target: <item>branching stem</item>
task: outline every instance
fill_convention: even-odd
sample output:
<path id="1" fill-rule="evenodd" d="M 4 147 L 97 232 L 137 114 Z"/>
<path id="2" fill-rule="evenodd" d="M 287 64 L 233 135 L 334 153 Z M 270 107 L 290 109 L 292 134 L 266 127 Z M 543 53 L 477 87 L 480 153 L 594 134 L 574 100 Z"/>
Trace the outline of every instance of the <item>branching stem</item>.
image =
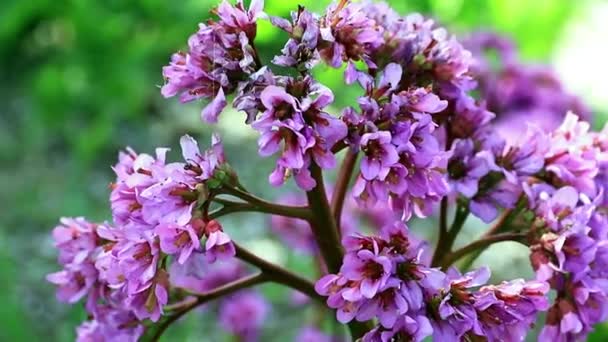
<path id="1" fill-rule="evenodd" d="M 527 234 L 519 233 L 503 233 L 495 235 L 485 236 L 453 252 L 447 254 L 443 257 L 442 261 L 441 266 L 445 269 L 461 258 L 469 254 L 486 248 L 493 244 L 498 242 L 509 241 L 515 241 L 519 242 L 524 243 Z"/>
<path id="2" fill-rule="evenodd" d="M 347 191 L 354 171 L 354 167 L 356 163 L 358 154 L 350 148 L 346 153 L 339 171 L 335 187 L 332 195 L 331 208 L 337 226 L 341 228 L 341 217 Z M 340 228 L 339 233 L 342 233 Z"/>

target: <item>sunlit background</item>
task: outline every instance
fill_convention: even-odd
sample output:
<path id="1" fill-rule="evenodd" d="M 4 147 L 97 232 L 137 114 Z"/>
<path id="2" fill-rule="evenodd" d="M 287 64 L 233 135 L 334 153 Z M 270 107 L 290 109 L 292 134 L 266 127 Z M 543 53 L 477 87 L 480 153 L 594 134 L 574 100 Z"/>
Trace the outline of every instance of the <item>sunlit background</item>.
<path id="1" fill-rule="evenodd" d="M 55 302 L 53 287 L 44 280 L 44 275 L 58 268 L 49 234 L 59 216 L 85 216 L 98 222 L 109 218 L 108 185 L 113 179 L 111 168 L 118 149 L 130 145 L 138 151 L 149 152 L 156 146 L 174 146 L 181 134 L 189 133 L 207 142 L 212 128 L 199 122 L 200 103 L 185 105 L 161 98 L 158 87 L 163 83 L 160 71 L 172 52 L 184 47 L 187 37 L 196 30 L 197 23 L 208 17 L 207 11 L 215 0 L 162 1 L 158 0 L 85 0 L 73 1 L 41 0 L 1 0 L 0 6 L 0 239 L 0 341 L 70 341 L 75 337 L 74 328 L 85 318 L 83 310 Z M 395 0 L 389 2 L 402 13 L 417 11 L 435 18 L 461 37 L 474 30 L 492 30 L 509 35 L 516 41 L 525 60 L 553 64 L 567 87 L 583 98 L 593 111 L 597 128 L 603 124 L 608 108 L 608 87 L 606 67 L 608 24 L 608 2 L 601 0 Z M 224 135 L 229 159 L 250 189 L 269 198 L 277 197 L 278 191 L 267 186 L 265 181 L 272 161 L 256 159 L 255 133 L 243 125 L 241 115 L 225 115 L 216 129 Z M 266 222 L 262 217 L 241 215 L 225 222 L 227 229 L 253 249 L 294 269 L 305 270 L 311 261 L 292 256 L 265 232 Z M 481 260 L 490 264 L 497 279 L 530 273 L 526 251 L 504 244 L 492 259 L 492 248 Z M 174 340 L 230 341 L 229 337 L 214 329 L 212 316 L 192 316 L 171 332 Z M 288 341 L 302 314 L 277 303 L 264 333 L 278 341 Z M 257 44 L 266 61 L 284 45 L 285 35 L 264 22 L 260 27 Z M 342 86 L 338 71 L 320 68 L 318 74 L 321 81 L 335 90 L 337 107 L 354 101 L 353 93 Z M 265 0 L 268 14 L 286 16 L 296 1 Z M 272 285 L 262 288 L 272 302 L 278 302 L 285 293 Z M 300 0 L 301 4 L 318 12 L 330 2 L 325 0 Z M 608 327 L 599 329 L 590 339 L 598 341 L 608 340 Z M 478 234 L 473 221 L 467 234 Z M 424 221 L 421 225 L 429 229 L 435 224 Z"/>

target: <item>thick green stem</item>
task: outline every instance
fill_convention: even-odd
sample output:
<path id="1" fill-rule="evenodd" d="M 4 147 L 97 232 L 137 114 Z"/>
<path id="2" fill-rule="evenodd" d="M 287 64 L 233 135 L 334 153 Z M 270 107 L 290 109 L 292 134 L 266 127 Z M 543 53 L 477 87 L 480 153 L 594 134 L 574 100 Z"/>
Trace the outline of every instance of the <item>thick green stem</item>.
<path id="1" fill-rule="evenodd" d="M 469 214 L 468 206 L 464 205 L 458 205 L 456 211 L 454 219 L 450 228 L 446 234 L 445 232 L 442 240 L 441 233 L 442 229 L 440 229 L 440 240 L 438 243 L 437 248 L 433 257 L 432 266 L 439 266 L 442 264 L 442 260 L 446 254 L 450 253 L 451 250 L 458 235 L 462 229 L 467 218 Z M 442 208 L 443 206 L 443 200 L 442 202 Z M 446 210 L 447 213 L 447 207 Z"/>
<path id="2" fill-rule="evenodd" d="M 498 242 L 509 241 L 514 241 L 524 243 L 527 234 L 519 233 L 502 233 L 504 234 L 492 235 L 481 238 L 453 252 L 447 254 L 443 257 L 441 265 L 443 269 L 446 269 L 461 258 L 469 254 L 486 248 L 493 244 Z"/>
<path id="3" fill-rule="evenodd" d="M 445 197 L 441 200 L 440 208 L 439 223 L 439 227 L 438 238 L 436 248 L 432 260 L 432 264 L 436 264 L 442 255 L 448 234 L 447 223 L 448 199 L 449 198 Z"/>
<path id="4" fill-rule="evenodd" d="M 341 219 L 343 206 L 350 181 L 352 177 L 358 154 L 353 149 L 349 149 L 346 153 L 346 155 L 339 170 L 337 179 L 332 196 L 331 203 L 331 209 L 333 213 L 336 224 L 340 229 L 337 233 L 341 234 Z"/>
<path id="5" fill-rule="evenodd" d="M 341 243 L 337 225 L 328 201 L 324 185 L 322 171 L 319 166 L 313 163 L 310 168 L 311 174 L 316 182 L 316 186 L 312 190 L 307 192 L 307 196 L 309 207 L 313 214 L 309 222 L 321 254 L 330 273 L 338 273 L 341 266 L 344 253 Z M 367 322 L 358 322 L 354 320 L 347 324 L 353 341 L 360 338 L 373 327 Z"/>
<path id="6" fill-rule="evenodd" d="M 312 215 L 311 211 L 306 207 L 281 205 L 267 201 L 245 191 L 235 188 L 229 188 L 227 187 L 222 189 L 224 193 L 238 198 L 246 202 L 250 207 L 245 206 L 243 203 L 239 203 L 217 198 L 213 200 L 222 204 L 226 207 L 221 209 L 237 211 L 255 211 L 272 214 L 289 217 L 300 218 L 308 221 Z M 230 206 L 234 206 L 236 208 L 229 209 Z"/>
<path id="7" fill-rule="evenodd" d="M 449 251 L 451 250 L 456 239 L 462 229 L 467 218 L 469 214 L 468 206 L 459 205 L 457 208 L 456 213 L 453 224 L 448 233 L 448 240 L 446 244 L 446 250 Z"/>
<path id="8" fill-rule="evenodd" d="M 321 254 L 328 268 L 329 272 L 334 273 L 338 273 L 342 263 L 342 259 L 344 254 L 339 235 L 337 226 L 327 198 L 322 172 L 318 165 L 313 163 L 310 168 L 311 173 L 316 182 L 316 186 L 312 190 L 307 192 L 307 196 L 309 207 L 313 214 L 309 221 Z"/>

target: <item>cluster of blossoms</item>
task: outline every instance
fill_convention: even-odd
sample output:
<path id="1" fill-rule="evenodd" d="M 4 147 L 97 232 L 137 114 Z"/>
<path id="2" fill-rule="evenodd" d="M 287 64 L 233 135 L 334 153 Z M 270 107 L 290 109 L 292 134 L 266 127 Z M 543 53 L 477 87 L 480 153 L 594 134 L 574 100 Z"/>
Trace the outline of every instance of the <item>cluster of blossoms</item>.
<path id="1" fill-rule="evenodd" d="M 233 109 L 246 113 L 246 123 L 259 133 L 258 150 L 260 157 L 276 156 L 276 164 L 267 179 L 272 186 L 281 186 L 292 177 L 303 194 L 288 195 L 279 203 L 271 203 L 248 192 L 226 161 L 220 139 L 214 134 L 211 149 L 201 152 L 195 140 L 185 135 L 180 141 L 184 162 L 166 163 L 166 149 L 157 149 L 155 157 L 125 149 L 114 168 L 117 178 L 111 189 L 112 223 L 94 224 L 80 218 L 63 220 L 53 233 L 62 270 L 48 276 L 62 301 L 73 303 L 85 298 L 90 319 L 76 330 L 81 341 L 157 339 L 167 326 L 187 312 L 215 298 L 220 326 L 243 341 L 260 341 L 260 329 L 271 307 L 251 286 L 272 281 L 295 289 L 292 304 L 301 305 L 316 301 L 337 311 L 338 321 L 348 325 L 352 338 L 366 342 L 419 341 L 431 336 L 438 341 L 523 341 L 536 322 L 539 312 L 547 311 L 539 341 L 575 341 L 584 339 L 595 325 L 608 319 L 608 198 L 608 129 L 592 133 L 590 125 L 567 111 L 575 108 L 584 119 L 589 113 L 547 70 L 519 63 L 511 44 L 494 35 L 479 34 L 464 45 L 432 21 L 417 14 L 401 16 L 383 2 L 339 0 L 318 15 L 300 6 L 287 19 L 265 15 L 262 0 L 252 0 L 248 10 L 240 0 L 234 5 L 225 0 L 212 12 L 218 19 L 207 21 L 188 41 L 188 52 L 174 54 L 163 72 L 166 82 L 161 91 L 164 97 L 179 95 L 182 102 L 207 99 L 201 117 L 207 123 L 217 122 L 231 96 Z M 216 219 L 243 210 L 269 214 L 271 232 L 287 246 L 314 259 L 319 279 L 314 283 L 235 244 Z M 515 279 L 488 286 L 489 268 L 460 272 L 453 264 L 464 256 L 470 261 L 492 243 L 511 240 L 528 246 L 535 280 Z M 361 91 L 353 107 L 334 109 L 334 92 L 314 78 L 313 69 L 321 63 L 344 70 L 344 83 Z M 270 66 L 264 64 L 255 44 L 257 22 L 263 18 L 290 37 Z M 453 245 L 469 214 L 494 225 L 479 239 L 456 250 Z M 344 336 L 331 336 L 322 331 L 322 313 L 299 332 L 296 341 L 342 341 Z M 433 253 L 430 244 L 413 236 L 414 216 L 439 225 L 437 246 Z M 504 127 L 536 115 L 549 118 L 550 124 L 530 125 L 516 134 Z M 495 70 L 484 54 L 490 48 L 498 51 L 502 66 Z M 324 183 L 323 172 L 335 168 L 342 158 L 335 184 Z M 237 258 L 259 268 L 260 274 L 249 276 Z M 457 206 L 452 223 L 448 224 L 450 204 Z"/>
<path id="2" fill-rule="evenodd" d="M 58 299 L 72 304 L 86 297 L 86 309 L 94 319 L 79 329 L 79 336 L 101 336 L 108 339 L 117 336 L 134 339 L 140 336 L 144 327 L 137 322 L 146 319 L 158 321 L 163 312 L 163 307 L 168 303 L 170 285 L 166 259 L 172 256 L 177 264 L 185 264 L 199 253 L 209 262 L 234 257 L 235 249 L 230 238 L 216 220 L 209 219 L 205 211 L 199 208 L 210 185 L 225 174 L 222 170 L 226 168 L 222 145 L 218 138 L 214 136 L 212 149 L 201 153 L 195 140 L 188 136 L 183 136 L 181 142 L 185 163 L 166 163 L 165 156 L 167 149 L 158 149 L 155 157 L 145 154 L 137 154 L 131 148 L 119 154 L 119 161 L 113 168 L 117 176 L 110 197 L 114 224 L 93 224 L 82 218 L 64 218 L 53 232 L 55 245 L 59 252 L 58 262 L 64 267 L 61 271 L 48 275 L 48 280 L 58 286 Z"/>
<path id="3" fill-rule="evenodd" d="M 340 273 L 326 275 L 317 282 L 316 288 L 319 293 L 328 297 L 327 302 L 329 307 L 337 309 L 337 317 L 340 322 L 346 323 L 352 320 L 365 321 L 376 318 L 379 324 L 363 337 L 363 341 L 421 341 L 431 334 L 436 341 L 448 341 L 473 340 L 477 337 L 484 337 L 491 341 L 521 341 L 526 335 L 538 312 L 548 308 L 548 301 L 545 295 L 550 288 L 546 283 L 535 281 L 526 282 L 520 279 L 496 285 L 485 286 L 474 290 L 485 283 L 490 276 L 489 269 L 484 268 L 462 275 L 452 267 L 445 273 L 439 269 L 430 267 L 426 252 L 428 245 L 413 237 L 404 223 L 399 222 L 382 228 L 379 236 L 348 236 L 343 242 L 347 251 Z"/>
<path id="4" fill-rule="evenodd" d="M 496 125 L 508 139 L 517 139 L 526 128 L 526 123 L 534 123 L 546 131 L 554 130 L 562 121 L 564 114 L 568 111 L 572 111 L 586 120 L 591 120 L 591 114 L 580 98 L 568 92 L 555 73 L 548 65 L 532 65 L 520 62 L 514 43 L 507 38 L 494 33 L 484 32 L 479 32 L 464 41 L 464 45 L 474 53 L 475 61 L 471 68 L 478 85 L 478 89 L 482 97 L 486 102 L 489 109 L 498 115 Z"/>
<path id="5" fill-rule="evenodd" d="M 569 113 L 560 127 L 545 137 L 548 142 L 544 151 L 544 172 L 536 175 L 525 184 L 528 207 L 534 214 L 530 230 L 530 259 L 538 280 L 547 281 L 558 294 L 554 304 L 550 309 L 541 336 L 547 340 L 563 338 L 570 340 L 581 340 L 592 330 L 594 325 L 608 319 L 608 275 L 606 271 L 606 249 L 608 245 L 608 223 L 605 213 L 605 169 L 607 155 L 605 130 L 599 133 L 590 132 L 588 123 L 579 121 L 575 115 Z"/>

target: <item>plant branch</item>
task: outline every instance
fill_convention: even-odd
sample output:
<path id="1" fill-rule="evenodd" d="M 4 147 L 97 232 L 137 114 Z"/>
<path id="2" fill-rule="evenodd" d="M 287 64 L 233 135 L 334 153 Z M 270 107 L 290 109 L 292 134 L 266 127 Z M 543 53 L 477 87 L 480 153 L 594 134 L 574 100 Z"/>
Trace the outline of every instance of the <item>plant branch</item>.
<path id="1" fill-rule="evenodd" d="M 297 290 L 313 299 L 323 302 L 324 298 L 317 294 L 314 288 L 314 284 L 301 276 L 283 268 L 281 266 L 268 262 L 235 243 L 236 252 L 236 256 L 240 259 L 250 264 L 259 268 L 262 272 L 267 280 L 281 284 Z"/>
<path id="2" fill-rule="evenodd" d="M 450 228 L 444 236 L 443 241 L 440 241 L 433 257 L 432 264 L 434 266 L 438 266 L 442 264 L 442 260 L 445 255 L 450 252 L 456 239 L 458 235 L 462 229 L 467 218 L 469 214 L 468 206 L 464 205 L 457 205 L 455 216 Z"/>
<path id="3" fill-rule="evenodd" d="M 444 269 L 448 267 L 461 258 L 469 254 L 480 250 L 484 250 L 491 245 L 498 242 L 509 241 L 514 241 L 524 243 L 527 234 L 519 233 L 503 233 L 495 235 L 485 236 L 453 252 L 446 254 L 443 258 L 441 265 Z"/>
<path id="4" fill-rule="evenodd" d="M 311 174 L 316 182 L 316 187 L 306 193 L 310 209 L 314 214 L 309 221 L 314 236 L 322 256 L 330 273 L 338 273 L 341 266 L 344 253 L 340 240 L 338 229 L 327 198 L 323 179 L 322 170 L 313 162 L 310 168 Z M 359 339 L 372 328 L 368 322 L 358 322 L 354 320 L 347 324 L 353 341 Z"/>
<path id="5" fill-rule="evenodd" d="M 447 250 L 451 250 L 455 241 L 455 240 L 462 229 L 467 218 L 469 214 L 469 210 L 468 206 L 458 205 L 455 217 L 451 227 L 448 233 L 448 243 L 446 244 Z"/>
<path id="6" fill-rule="evenodd" d="M 343 253 L 337 226 L 326 195 L 321 168 L 313 162 L 310 168 L 311 174 L 316 181 L 316 185 L 312 190 L 307 192 L 307 196 L 309 207 L 314 214 L 309 220 L 312 231 L 323 258 L 330 273 L 338 273 L 342 263 Z"/>
<path id="7" fill-rule="evenodd" d="M 511 210 L 505 210 L 501 215 L 498 220 L 484 235 L 485 237 L 490 236 L 498 233 L 504 229 L 508 224 L 511 220 L 511 215 L 512 217 L 513 211 Z"/>
<path id="8" fill-rule="evenodd" d="M 324 298 L 315 292 L 313 283 L 308 280 L 277 265 L 269 262 L 261 258 L 235 243 L 236 256 L 240 259 L 258 268 L 261 272 L 257 274 L 237 280 L 205 293 L 198 294 L 194 293 L 189 297 L 182 301 L 165 307 L 167 311 L 177 311 L 160 324 L 151 339 L 151 341 L 157 341 L 171 324 L 195 308 L 204 303 L 217 298 L 251 286 L 270 281 L 284 285 L 297 290 L 322 303 L 324 302 Z"/>
<path id="9" fill-rule="evenodd" d="M 158 341 L 169 326 L 183 316 L 197 307 L 207 302 L 215 299 L 235 292 L 239 290 L 260 284 L 269 280 L 264 273 L 261 273 L 245 277 L 223 285 L 203 294 L 197 295 L 195 300 L 187 301 L 182 302 L 183 306 L 179 310 L 157 326 L 158 328 L 151 337 L 151 341 Z M 174 306 L 172 309 L 176 309 Z"/>
<path id="10" fill-rule="evenodd" d="M 510 224 L 515 215 L 515 210 L 505 210 L 501 215 L 494 225 L 483 235 L 481 239 L 487 238 L 497 234 L 505 230 Z M 470 254 L 467 259 L 462 262 L 461 268 L 463 271 L 470 268 L 474 261 L 484 252 L 487 246 L 479 249 Z"/>
<path id="11" fill-rule="evenodd" d="M 448 198 L 444 197 L 441 201 L 440 207 L 439 224 L 439 230 L 437 244 L 432 260 L 432 264 L 436 264 L 440 258 L 445 245 L 448 233 L 447 222 Z"/>
<path id="12" fill-rule="evenodd" d="M 225 187 L 223 188 L 224 193 L 238 198 L 246 202 L 247 203 L 240 203 L 222 199 L 214 199 L 217 203 L 224 204 L 224 208 L 220 209 L 221 210 L 232 206 L 236 208 L 226 210 L 241 211 L 255 211 L 278 215 L 282 216 L 298 218 L 308 220 L 312 216 L 311 212 L 307 207 L 299 206 L 290 206 L 269 202 L 243 190 L 229 187 Z M 243 206 L 248 203 L 249 207 Z"/>
<path id="13" fill-rule="evenodd" d="M 358 155 L 353 149 L 349 149 L 346 154 L 340 168 L 331 201 L 331 207 L 337 227 L 340 228 L 338 233 L 341 234 L 341 216 L 347 190 L 354 171 L 354 167 L 356 163 Z"/>

